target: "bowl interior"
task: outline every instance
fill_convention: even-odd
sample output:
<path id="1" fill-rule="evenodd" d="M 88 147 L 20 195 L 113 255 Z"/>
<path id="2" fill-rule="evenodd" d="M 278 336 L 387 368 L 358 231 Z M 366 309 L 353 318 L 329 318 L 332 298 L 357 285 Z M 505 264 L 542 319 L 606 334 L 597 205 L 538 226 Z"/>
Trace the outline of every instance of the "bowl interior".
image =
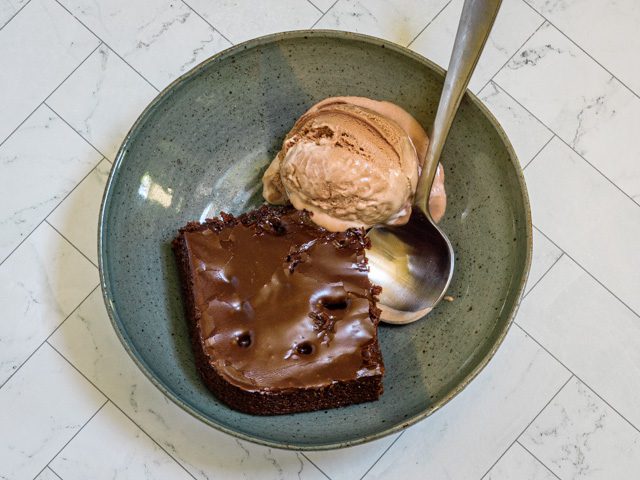
<path id="1" fill-rule="evenodd" d="M 381 326 L 380 337 L 386 368 L 383 396 L 379 401 L 340 409 L 274 417 L 256 417 L 236 412 L 217 401 L 197 377 L 190 347 L 176 267 L 169 244 L 184 223 L 216 215 L 222 210 L 236 214 L 261 204 L 261 175 L 296 119 L 315 102 L 332 95 L 358 95 L 389 100 L 406 108 L 426 127 L 432 123 L 443 80 L 442 72 L 419 56 L 381 40 L 335 32 L 296 32 L 258 39 L 214 57 L 168 88 L 142 115 L 123 145 L 108 184 L 101 217 L 100 257 L 106 303 L 122 341 L 147 375 L 175 401 L 208 423 L 245 438 L 275 446 L 295 448 L 329 448 L 364 442 L 402 428 L 440 407 L 464 386 L 484 364 L 506 333 L 527 274 L 531 239 L 526 191 L 512 150 L 500 129 L 474 98 L 465 96 L 443 153 L 449 203 L 442 225 L 453 243 L 456 255 L 456 269 L 449 293 L 455 301 L 443 303 L 425 319 L 402 327 Z"/>

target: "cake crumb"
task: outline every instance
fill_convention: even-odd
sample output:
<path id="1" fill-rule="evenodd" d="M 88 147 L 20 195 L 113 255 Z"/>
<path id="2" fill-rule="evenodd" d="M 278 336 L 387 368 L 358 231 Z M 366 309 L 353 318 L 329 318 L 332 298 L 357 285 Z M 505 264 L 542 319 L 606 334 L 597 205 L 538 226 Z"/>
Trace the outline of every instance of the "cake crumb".
<path id="1" fill-rule="evenodd" d="M 454 297 L 452 296 L 446 295 L 448 296 L 444 296 L 443 299 L 448 302 L 452 302 L 454 301 Z"/>

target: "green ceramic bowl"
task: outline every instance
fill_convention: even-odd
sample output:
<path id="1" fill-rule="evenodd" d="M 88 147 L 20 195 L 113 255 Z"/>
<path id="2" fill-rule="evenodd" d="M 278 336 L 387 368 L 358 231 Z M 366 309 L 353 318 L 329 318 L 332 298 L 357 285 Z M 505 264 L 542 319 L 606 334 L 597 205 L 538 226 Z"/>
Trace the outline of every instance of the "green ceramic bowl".
<path id="1" fill-rule="evenodd" d="M 456 270 L 448 293 L 456 300 L 442 303 L 428 317 L 410 325 L 398 327 L 381 326 L 380 337 L 386 368 L 383 395 L 379 401 L 339 409 L 283 416 L 256 417 L 234 411 L 217 401 L 198 378 L 189 344 L 176 267 L 169 243 L 183 224 L 215 215 L 222 210 L 236 214 L 261 204 L 261 174 L 297 118 L 314 103 L 328 96 L 353 95 L 389 100 L 407 109 L 425 126 L 432 124 L 443 81 L 443 70 L 413 52 L 380 39 L 334 31 L 302 31 L 266 36 L 231 48 L 202 63 L 169 86 L 144 111 L 127 136 L 117 156 L 104 196 L 99 225 L 99 260 L 104 297 L 113 325 L 129 354 L 153 383 L 178 405 L 210 425 L 238 437 L 274 447 L 298 449 L 328 449 L 358 444 L 396 432 L 428 416 L 462 390 L 488 362 L 507 333 L 521 296 L 529 268 L 532 242 L 529 206 L 523 176 L 512 147 L 497 122 L 472 94 L 464 97 L 443 154 L 449 203 L 443 225 L 456 251 Z"/>

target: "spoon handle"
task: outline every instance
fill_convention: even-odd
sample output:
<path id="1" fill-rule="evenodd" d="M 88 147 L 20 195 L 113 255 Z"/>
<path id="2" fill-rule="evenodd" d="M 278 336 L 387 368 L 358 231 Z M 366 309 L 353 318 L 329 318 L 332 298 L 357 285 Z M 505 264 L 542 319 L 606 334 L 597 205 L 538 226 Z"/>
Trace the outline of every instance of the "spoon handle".
<path id="1" fill-rule="evenodd" d="M 431 134 L 430 141 L 417 187 L 414 203 L 426 215 L 431 218 L 428 208 L 428 200 L 440 157 L 448 134 L 457 110 L 490 32 L 502 0 L 465 0 L 455 40 L 449 65 Z"/>

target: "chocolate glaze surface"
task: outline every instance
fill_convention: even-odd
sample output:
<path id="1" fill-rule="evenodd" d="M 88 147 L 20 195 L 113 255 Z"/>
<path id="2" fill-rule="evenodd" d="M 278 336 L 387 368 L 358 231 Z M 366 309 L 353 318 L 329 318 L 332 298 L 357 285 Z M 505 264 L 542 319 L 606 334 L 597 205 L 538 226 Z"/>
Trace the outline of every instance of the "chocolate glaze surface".
<path id="1" fill-rule="evenodd" d="M 299 388 L 319 388 L 338 382 L 382 374 L 382 363 L 371 360 L 373 350 L 377 348 L 376 331 L 379 312 L 373 301 L 379 289 L 369 283 L 365 252 L 368 242 L 362 230 L 352 230 L 342 233 L 327 232 L 311 223 L 308 213 L 296 211 L 289 207 L 264 207 L 256 211 L 236 218 L 226 215 L 222 220 L 210 220 L 205 224 L 192 226 L 183 231 L 192 277 L 198 334 L 210 363 L 226 381 L 248 391 L 275 391 Z"/>

